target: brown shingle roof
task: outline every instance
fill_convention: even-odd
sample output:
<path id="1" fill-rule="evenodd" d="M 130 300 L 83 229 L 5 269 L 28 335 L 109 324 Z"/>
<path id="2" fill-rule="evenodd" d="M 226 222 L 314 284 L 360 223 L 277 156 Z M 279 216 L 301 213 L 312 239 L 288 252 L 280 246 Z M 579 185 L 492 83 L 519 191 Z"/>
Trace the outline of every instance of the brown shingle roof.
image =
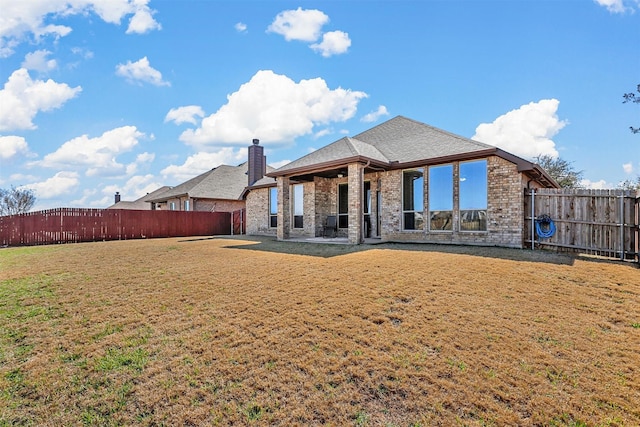
<path id="1" fill-rule="evenodd" d="M 352 137 L 345 137 L 281 167 L 268 175 L 273 177 L 291 174 L 301 174 L 346 164 L 353 161 L 368 162 L 384 168 L 394 168 L 457 160 L 470 159 L 494 155 L 502 157 L 518 165 L 519 171 L 532 174 L 550 186 L 558 186 L 553 179 L 537 165 L 490 145 L 466 138 L 402 116 L 398 116 Z"/>
<path id="2" fill-rule="evenodd" d="M 407 163 L 415 161 L 452 156 L 495 149 L 495 147 L 465 138 L 401 116 L 398 116 L 353 137 L 345 137 L 288 164 L 276 170 L 276 173 L 327 163 L 331 163 L 346 159 L 357 157 L 387 164 L 392 162 Z"/>
<path id="3" fill-rule="evenodd" d="M 397 161 L 401 163 L 406 163 L 421 160 L 439 158 L 483 151 L 496 148 L 495 147 L 460 136 L 402 116 L 396 117 L 357 135 L 354 138 L 376 147 L 390 162 Z"/>
<path id="4" fill-rule="evenodd" d="M 248 161 L 237 166 L 221 165 L 215 168 L 174 187 L 159 195 L 151 201 L 156 202 L 162 202 L 176 197 L 187 196 L 191 198 L 204 199 L 216 199 L 237 200 L 241 199 L 242 193 L 248 183 L 248 178 L 247 174 L 248 166 Z M 273 171 L 274 168 L 267 166 L 267 172 Z"/>

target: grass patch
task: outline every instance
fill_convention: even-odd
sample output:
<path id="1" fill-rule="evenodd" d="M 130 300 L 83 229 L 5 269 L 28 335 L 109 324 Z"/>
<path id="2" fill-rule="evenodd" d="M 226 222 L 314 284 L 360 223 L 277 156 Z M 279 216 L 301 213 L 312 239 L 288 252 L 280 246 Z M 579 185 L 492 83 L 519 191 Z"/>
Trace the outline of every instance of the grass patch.
<path id="1" fill-rule="evenodd" d="M 640 301 L 637 267 L 624 264 L 520 250 L 386 244 L 369 247 L 291 244 L 265 239 L 250 240 L 213 238 L 126 241 L 0 250 L 0 425 L 45 425 L 54 421 L 60 425 L 353 425 L 365 426 L 448 425 L 536 425 L 561 426 L 640 425 L 637 408 Z"/>
<path id="2" fill-rule="evenodd" d="M 147 355 L 145 350 L 140 348 L 132 349 L 108 348 L 105 355 L 96 361 L 96 369 L 100 371 L 111 371 L 121 369 L 131 369 L 138 372 L 141 372 L 147 364 Z"/>

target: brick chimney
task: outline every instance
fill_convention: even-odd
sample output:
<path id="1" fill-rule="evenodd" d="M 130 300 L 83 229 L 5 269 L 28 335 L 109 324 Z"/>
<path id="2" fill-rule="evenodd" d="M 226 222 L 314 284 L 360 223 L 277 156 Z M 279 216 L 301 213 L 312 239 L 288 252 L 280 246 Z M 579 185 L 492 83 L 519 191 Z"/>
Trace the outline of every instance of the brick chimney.
<path id="1" fill-rule="evenodd" d="M 252 145 L 248 147 L 248 185 L 250 186 L 262 178 L 263 178 L 266 172 L 266 158 L 264 155 L 264 147 L 259 145 L 259 140 L 253 138 Z"/>
<path id="2" fill-rule="evenodd" d="M 116 192 L 115 195 L 115 203 L 117 203 L 121 201 L 121 196 L 119 192 Z"/>

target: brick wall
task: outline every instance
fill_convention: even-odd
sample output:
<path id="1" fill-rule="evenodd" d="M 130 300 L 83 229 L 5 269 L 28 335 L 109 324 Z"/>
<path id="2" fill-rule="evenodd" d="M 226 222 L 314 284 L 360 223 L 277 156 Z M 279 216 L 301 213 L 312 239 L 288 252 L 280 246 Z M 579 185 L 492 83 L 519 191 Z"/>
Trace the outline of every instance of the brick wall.
<path id="1" fill-rule="evenodd" d="M 220 212 L 231 212 L 245 208 L 245 200 L 234 200 L 212 199 L 199 199 L 191 202 L 191 209 L 197 211 Z M 181 207 L 185 206 L 184 205 L 184 201 L 181 201 Z"/>
<path id="2" fill-rule="evenodd" d="M 380 235 L 383 240 L 388 240 L 397 238 L 402 228 L 402 170 L 394 170 L 384 173 L 381 179 L 382 204 L 381 211 L 381 231 Z M 411 236 L 414 235 L 419 239 L 416 232 L 407 232 L 400 235 L 405 240 L 411 240 Z"/>
<path id="3" fill-rule="evenodd" d="M 493 245 L 523 247 L 523 224 L 524 194 L 522 174 L 518 172 L 516 165 L 496 156 L 488 158 L 488 223 L 489 235 L 485 243 L 495 244 Z"/>
<path id="4" fill-rule="evenodd" d="M 245 201 L 243 200 L 206 199 L 199 199 L 195 200 L 190 198 L 183 197 L 170 199 L 166 202 L 156 203 L 156 210 L 171 210 L 171 203 L 175 204 L 175 211 L 184 211 L 185 201 L 189 200 L 189 211 L 214 212 L 231 212 L 245 208 Z"/>
<path id="5" fill-rule="evenodd" d="M 364 180 L 363 171 L 363 165 L 358 163 L 353 163 L 348 165 L 348 200 L 349 220 L 348 235 L 349 243 L 356 244 L 362 243 L 363 239 L 362 220 L 363 216 L 363 184 Z"/>
<path id="6" fill-rule="evenodd" d="M 277 229 L 270 227 L 269 216 L 269 188 L 261 188 L 250 191 L 247 195 L 246 200 L 247 211 L 246 220 L 246 231 L 248 235 L 270 235 L 275 236 Z"/>
<path id="7" fill-rule="evenodd" d="M 424 167 L 424 205 L 425 230 L 402 230 L 402 186 L 403 170 L 398 170 L 365 174 L 363 180 L 371 182 L 371 236 L 376 236 L 376 212 L 381 209 L 381 225 L 380 236 L 383 241 L 394 241 L 491 245 L 517 247 L 523 247 L 523 206 L 524 188 L 528 182 L 517 170 L 517 165 L 498 157 L 492 156 L 487 159 L 487 195 L 487 231 L 459 231 L 459 195 L 458 186 L 454 184 L 454 194 L 453 231 L 428 231 L 428 167 Z M 308 236 L 316 236 L 327 215 L 337 215 L 337 189 L 339 184 L 348 183 L 348 177 L 333 179 L 318 177 L 312 182 L 304 183 L 304 228 L 283 230 L 283 238 Z M 268 228 L 268 189 L 258 189 L 250 192 L 247 198 L 247 234 L 274 234 L 275 230 Z M 453 183 L 459 182 L 459 163 L 453 163 Z M 382 198 L 382 207 L 377 206 L 376 192 L 379 188 Z M 349 200 L 351 205 L 364 198 L 361 194 Z M 348 237 L 347 230 L 339 229 L 338 236 Z M 278 217 L 279 224 L 284 215 L 280 211 Z"/>

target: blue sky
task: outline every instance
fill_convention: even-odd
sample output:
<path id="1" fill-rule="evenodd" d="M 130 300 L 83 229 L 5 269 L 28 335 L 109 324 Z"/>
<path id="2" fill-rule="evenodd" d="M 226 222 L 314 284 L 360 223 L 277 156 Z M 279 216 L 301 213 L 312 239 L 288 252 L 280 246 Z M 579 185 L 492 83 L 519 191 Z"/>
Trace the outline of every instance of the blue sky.
<path id="1" fill-rule="evenodd" d="M 622 94 L 635 90 L 640 81 L 640 3 L 636 0 L 480 1 L 302 1 L 38 0 L 0 0 L 0 188 L 27 186 L 37 192 L 36 210 L 57 207 L 106 207 L 113 203 L 113 194 L 119 190 L 125 200 L 133 200 L 163 185 L 174 185 L 221 164 L 238 164 L 246 160 L 246 147 L 259 137 L 271 165 L 278 166 L 347 135 L 354 135 L 399 114 L 498 147 L 525 158 L 546 153 L 573 162 L 574 168 L 584 171 L 585 186 L 605 189 L 640 174 L 640 135 L 631 134 L 629 126 L 640 126 L 640 105 L 622 104 Z"/>

